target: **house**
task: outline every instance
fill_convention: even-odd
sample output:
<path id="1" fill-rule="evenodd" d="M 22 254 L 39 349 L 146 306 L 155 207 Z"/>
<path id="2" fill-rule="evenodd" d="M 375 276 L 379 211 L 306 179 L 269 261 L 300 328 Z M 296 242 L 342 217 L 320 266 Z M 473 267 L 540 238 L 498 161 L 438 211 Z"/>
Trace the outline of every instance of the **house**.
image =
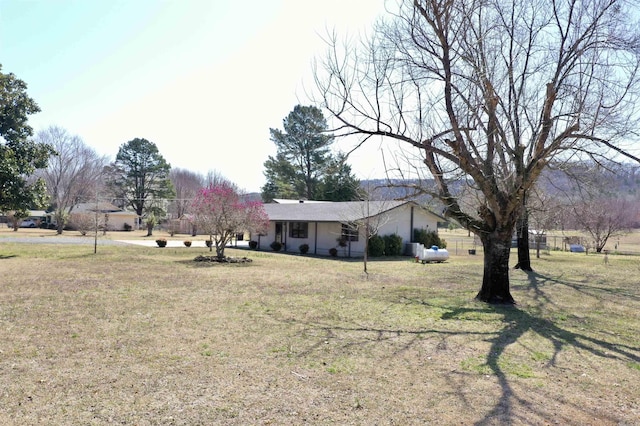
<path id="1" fill-rule="evenodd" d="M 70 215 L 72 220 L 74 215 L 89 215 L 94 216 L 98 213 L 101 226 L 105 225 L 107 230 L 112 231 L 129 230 L 136 227 L 135 226 L 138 217 L 135 212 L 123 210 L 120 208 L 110 203 L 101 202 L 99 203 L 80 203 L 74 206 Z"/>
<path id="2" fill-rule="evenodd" d="M 350 257 L 359 257 L 364 255 L 367 225 L 371 233 L 376 233 L 381 236 L 392 234 L 400 235 L 404 243 L 411 243 L 414 229 L 424 229 L 437 232 L 437 223 L 445 219 L 411 201 L 365 201 L 343 202 L 313 202 L 301 201 L 270 203 L 263 206 L 269 218 L 268 232 L 252 239 L 258 242 L 258 249 L 270 250 L 273 241 L 281 243 L 285 252 L 300 252 L 300 246 L 307 243 L 310 254 L 329 255 L 331 248 L 337 248 L 339 256 Z"/>
<path id="3" fill-rule="evenodd" d="M 27 222 L 32 223 L 34 227 L 39 227 L 46 222 L 46 212 L 42 210 L 27 210 L 28 216 L 18 218 L 18 227 L 23 222 Z M 0 224 L 6 224 L 7 227 L 12 227 L 15 219 L 12 214 L 7 214 L 3 212 L 0 212 Z"/>

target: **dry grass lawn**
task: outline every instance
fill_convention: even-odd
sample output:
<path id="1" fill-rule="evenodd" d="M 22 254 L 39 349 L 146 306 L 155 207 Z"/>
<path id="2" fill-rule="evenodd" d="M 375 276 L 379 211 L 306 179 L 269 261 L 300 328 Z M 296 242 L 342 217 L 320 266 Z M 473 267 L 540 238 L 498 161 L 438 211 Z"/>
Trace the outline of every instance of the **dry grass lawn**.
<path id="1" fill-rule="evenodd" d="M 534 274 L 512 270 L 512 288 L 518 307 L 493 307 L 473 301 L 482 277 L 482 257 L 459 254 L 446 263 L 421 265 L 404 258 L 369 262 L 370 278 L 365 279 L 360 262 L 236 250 L 229 250 L 228 255 L 252 257 L 253 262 L 245 265 L 204 265 L 191 260 L 206 249 L 103 246 L 94 254 L 91 246 L 11 243 L 0 242 L 0 424 L 127 425 L 405 424 L 476 425 L 633 425 L 640 424 L 640 264 L 638 256 L 610 256 L 606 266 L 602 256 L 553 252 L 533 260 Z"/>

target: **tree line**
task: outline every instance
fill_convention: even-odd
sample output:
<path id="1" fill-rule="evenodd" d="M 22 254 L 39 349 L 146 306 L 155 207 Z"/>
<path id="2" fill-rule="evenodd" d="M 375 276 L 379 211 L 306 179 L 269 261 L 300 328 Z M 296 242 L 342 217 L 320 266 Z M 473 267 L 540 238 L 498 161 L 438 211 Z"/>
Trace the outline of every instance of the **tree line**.
<path id="1" fill-rule="evenodd" d="M 231 199 L 247 196 L 236 185 L 214 170 L 205 175 L 185 169 L 172 168 L 153 142 L 143 138 L 134 138 L 120 146 L 114 161 L 100 155 L 79 137 L 58 126 L 51 126 L 34 134 L 33 130 L 28 124 L 28 116 L 39 111 L 36 102 L 27 95 L 25 83 L 12 74 L 0 74 L 3 105 L 0 120 L 1 152 L 1 185 L 0 211 L 12 214 L 15 230 L 21 218 L 28 217 L 28 209 L 45 208 L 51 212 L 58 234 L 62 232 L 73 220 L 75 207 L 79 204 L 105 200 L 121 208 L 133 210 L 140 219 L 139 226 L 146 226 L 150 236 L 155 225 L 162 220 L 177 219 L 202 210 L 205 203 L 212 209 L 211 194 L 218 194 L 217 202 L 231 203 Z M 336 201 L 351 200 L 356 196 L 358 183 L 342 154 L 332 154 L 331 148 L 334 138 L 327 130 L 327 125 L 320 108 L 297 105 L 283 121 L 283 130 L 270 128 L 271 140 L 277 147 L 277 157 L 270 157 L 264 162 L 266 182 L 261 195 L 266 203 L 276 198 L 292 198 Z M 198 223 L 200 230 L 212 229 L 200 219 Z"/>

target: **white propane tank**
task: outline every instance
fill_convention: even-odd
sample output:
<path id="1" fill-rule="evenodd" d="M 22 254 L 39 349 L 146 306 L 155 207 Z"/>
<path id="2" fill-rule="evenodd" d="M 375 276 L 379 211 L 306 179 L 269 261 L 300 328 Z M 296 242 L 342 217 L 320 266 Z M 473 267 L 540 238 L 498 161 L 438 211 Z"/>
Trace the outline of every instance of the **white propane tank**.
<path id="1" fill-rule="evenodd" d="M 434 245 L 427 249 L 423 249 L 421 257 L 420 255 L 420 259 L 423 263 L 432 262 L 443 262 L 449 259 L 449 252 L 445 249 L 441 249 L 437 246 Z"/>

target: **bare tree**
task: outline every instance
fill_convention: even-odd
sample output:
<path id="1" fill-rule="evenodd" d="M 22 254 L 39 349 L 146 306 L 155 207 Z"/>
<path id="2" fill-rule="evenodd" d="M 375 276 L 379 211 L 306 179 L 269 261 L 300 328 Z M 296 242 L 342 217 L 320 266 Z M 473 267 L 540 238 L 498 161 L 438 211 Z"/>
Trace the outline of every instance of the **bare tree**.
<path id="1" fill-rule="evenodd" d="M 69 225 L 79 232 L 82 236 L 86 236 L 90 232 L 96 232 L 101 227 L 105 233 L 108 225 L 108 214 L 95 211 L 91 213 L 87 212 L 78 213 L 78 212 L 71 213 L 69 216 Z"/>
<path id="2" fill-rule="evenodd" d="M 388 201 L 374 201 L 366 195 L 361 203 L 351 203 L 353 206 L 353 211 L 349 211 L 343 222 L 342 232 L 338 240 L 350 247 L 351 242 L 362 238 L 364 242 L 363 259 L 363 271 L 367 279 L 369 275 L 368 270 L 369 242 L 389 221 L 389 215 L 384 212 L 387 210 Z M 372 194 L 369 190 L 367 194 Z"/>
<path id="3" fill-rule="evenodd" d="M 638 72 L 640 47 L 635 14 L 636 2 L 617 0 L 572 1 L 536 0 L 527 2 L 510 0 L 481 1 L 398 0 L 398 9 L 376 25 L 370 37 L 356 48 L 342 47 L 335 35 L 328 37 L 329 52 L 315 73 L 322 106 L 330 112 L 335 123 L 334 136 L 359 136 L 357 148 L 371 138 L 399 142 L 408 151 L 406 170 L 413 169 L 431 176 L 436 185 L 422 188 L 445 203 L 445 214 L 479 236 L 484 248 L 484 279 L 476 299 L 494 303 L 514 303 L 509 287 L 509 262 L 512 233 L 523 206 L 523 197 L 532 188 L 550 160 L 583 152 L 596 159 L 616 153 L 640 160 L 627 152 L 621 142 L 637 131 Z M 464 179 L 482 196 L 475 211 L 461 205 L 450 183 Z"/>
<path id="4" fill-rule="evenodd" d="M 219 172 L 215 170 L 209 170 L 205 178 L 204 187 L 208 187 L 222 185 L 232 185 L 235 189 L 241 193 L 244 192 L 233 183 L 223 175 Z"/>
<path id="5" fill-rule="evenodd" d="M 610 163 L 599 165 L 592 163 L 584 163 L 580 164 L 573 164 L 571 168 L 566 167 L 564 171 L 566 181 L 562 199 L 566 201 L 563 216 L 563 224 L 566 229 L 581 230 L 588 234 L 591 240 L 591 244 L 597 253 L 602 251 L 609 238 L 625 234 L 631 231 L 637 217 L 638 212 L 636 204 L 621 191 L 619 177 L 623 170 Z"/>
<path id="6" fill-rule="evenodd" d="M 87 201 L 96 197 L 96 193 L 102 184 L 102 171 L 107 162 L 105 157 L 98 155 L 96 151 L 84 143 L 80 137 L 69 134 L 65 129 L 55 126 L 51 126 L 37 134 L 36 139 L 41 143 L 46 143 L 53 147 L 57 154 L 51 157 L 47 168 L 41 172 L 45 180 L 50 202 L 54 210 L 54 215 L 59 235 L 63 232 L 64 227 L 74 207 L 80 202 Z"/>
<path id="7" fill-rule="evenodd" d="M 170 171 L 169 176 L 174 188 L 176 194 L 176 198 L 175 202 L 171 208 L 170 213 L 174 218 L 179 219 L 189 212 L 190 207 L 199 190 L 205 186 L 205 178 L 199 174 L 185 169 L 175 168 Z"/>
<path id="8" fill-rule="evenodd" d="M 552 229 L 557 229 L 559 223 L 564 212 L 564 209 L 558 197 L 542 190 L 536 186 L 529 193 L 526 207 L 528 215 L 528 223 L 531 227 L 534 233 L 534 243 L 536 251 L 536 258 L 540 258 L 540 251 L 543 237 Z M 527 226 L 527 234 L 531 231 Z"/>
<path id="9" fill-rule="evenodd" d="M 631 225 L 637 213 L 634 206 L 627 200 L 620 198 L 599 197 L 601 198 L 585 199 L 571 205 L 570 209 L 572 228 L 586 232 L 591 238 L 593 244 L 593 248 L 600 254 L 610 238 L 626 234 L 631 231 Z"/>

